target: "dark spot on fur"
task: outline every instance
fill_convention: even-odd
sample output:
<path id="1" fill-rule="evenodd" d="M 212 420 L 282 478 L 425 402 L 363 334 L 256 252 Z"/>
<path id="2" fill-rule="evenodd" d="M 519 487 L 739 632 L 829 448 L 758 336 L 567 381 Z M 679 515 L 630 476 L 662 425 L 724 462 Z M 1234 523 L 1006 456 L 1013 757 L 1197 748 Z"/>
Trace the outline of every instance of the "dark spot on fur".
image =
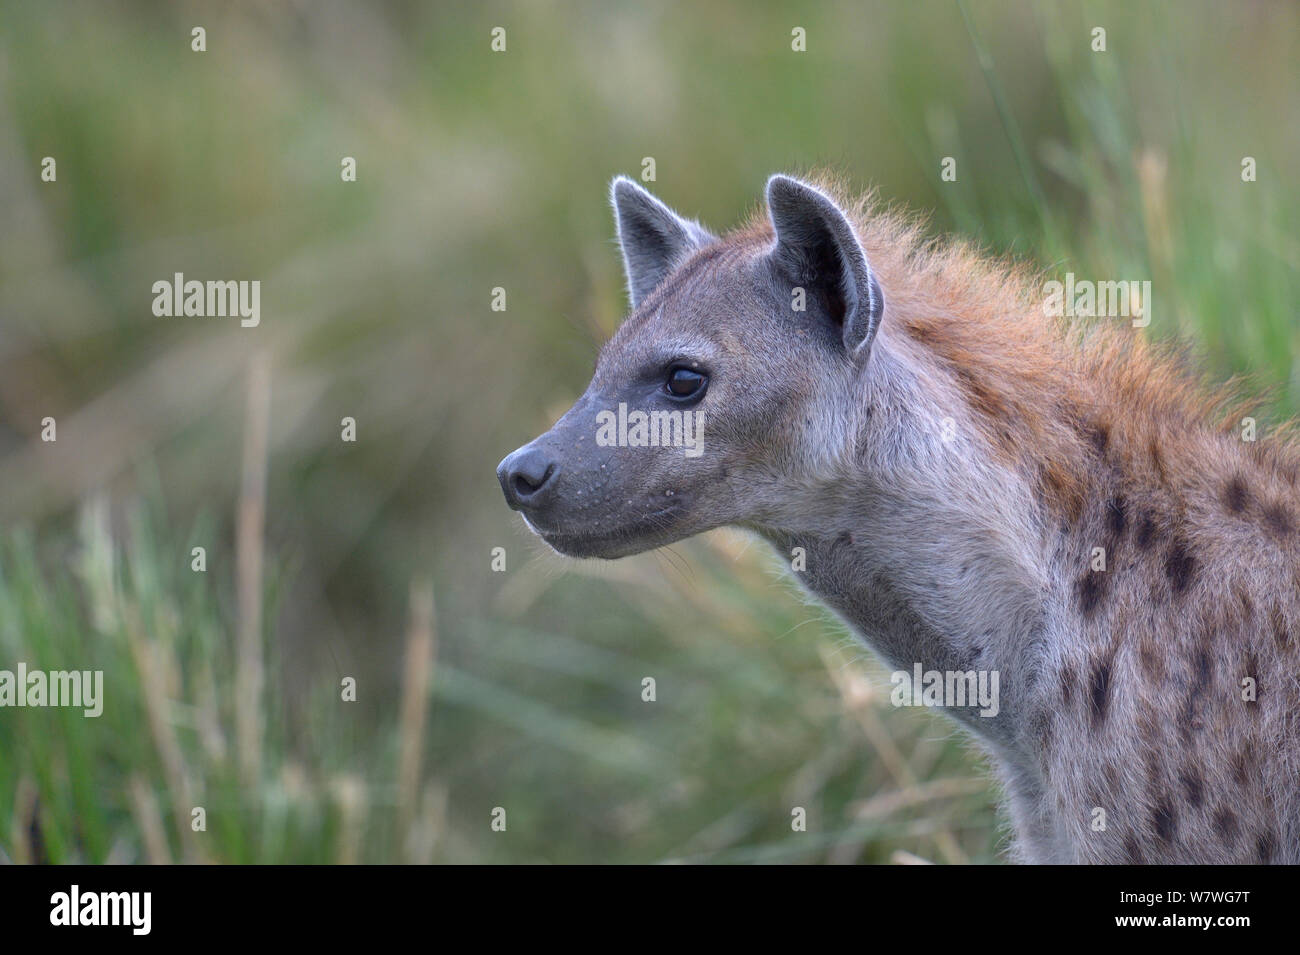
<path id="1" fill-rule="evenodd" d="M 1099 456 L 1104 456 L 1108 447 L 1110 440 L 1110 429 L 1105 423 L 1097 423 L 1088 430 L 1088 438 Z"/>
<path id="2" fill-rule="evenodd" d="M 1238 475 L 1233 477 L 1226 485 L 1223 492 L 1223 502 L 1228 511 L 1235 514 L 1239 514 L 1243 512 L 1248 504 L 1249 494 L 1242 478 Z"/>
<path id="3" fill-rule="evenodd" d="M 1123 535 L 1127 527 L 1127 502 L 1123 495 L 1117 495 L 1108 500 L 1107 513 L 1107 526 L 1113 536 L 1117 538 Z"/>
<path id="4" fill-rule="evenodd" d="M 954 369 L 958 379 L 967 394 L 974 409 L 984 416 L 995 421 L 1004 421 L 1009 413 L 1003 398 L 989 383 L 982 378 L 968 365 Z"/>
<path id="5" fill-rule="evenodd" d="M 1125 859 L 1127 864 L 1138 865 L 1144 864 L 1144 857 L 1142 853 L 1140 845 L 1134 834 L 1130 832 L 1124 837 L 1124 849 Z"/>
<path id="6" fill-rule="evenodd" d="M 1085 619 L 1091 619 L 1095 614 L 1104 596 L 1107 582 L 1107 575 L 1103 572 L 1096 572 L 1088 571 L 1077 581 L 1077 590 L 1079 609 Z"/>
<path id="7" fill-rule="evenodd" d="M 1161 796 L 1152 813 L 1152 822 L 1158 838 L 1165 842 L 1171 842 L 1176 834 L 1178 824 L 1172 803 L 1167 796 Z"/>
<path id="8" fill-rule="evenodd" d="M 1210 682 L 1212 675 L 1212 658 L 1208 646 L 1202 645 L 1196 651 L 1194 661 L 1195 682 L 1199 685 L 1193 687 L 1193 693 L 1198 689 L 1204 689 Z"/>
<path id="9" fill-rule="evenodd" d="M 1213 820 L 1214 828 L 1225 841 L 1233 840 L 1238 830 L 1238 821 L 1236 816 L 1230 809 L 1222 808 L 1215 813 Z"/>
<path id="10" fill-rule="evenodd" d="M 1263 517 L 1266 529 L 1276 538 L 1284 539 L 1294 534 L 1295 528 L 1291 514 L 1283 504 L 1274 504 L 1263 509 Z"/>
<path id="11" fill-rule="evenodd" d="M 1231 768 L 1233 781 L 1240 786 L 1245 785 L 1254 762 L 1253 744 L 1248 743 L 1233 759 Z"/>
<path id="12" fill-rule="evenodd" d="M 843 546 L 851 546 L 853 542 L 853 538 L 851 532 L 845 531 L 839 534 L 837 538 L 837 543 Z"/>
<path id="13" fill-rule="evenodd" d="M 1108 710 L 1110 699 L 1112 659 L 1108 658 L 1097 662 L 1091 677 L 1091 700 L 1092 726 L 1095 731 L 1104 721 Z"/>
<path id="14" fill-rule="evenodd" d="M 1274 639 L 1280 649 L 1286 649 L 1290 642 L 1290 635 L 1286 620 L 1280 608 L 1275 606 L 1270 615 L 1270 624 Z"/>
<path id="15" fill-rule="evenodd" d="M 1180 779 L 1186 798 L 1191 805 L 1198 808 L 1202 805 L 1204 797 L 1204 785 L 1203 780 L 1198 769 L 1194 768 L 1182 773 Z"/>
<path id="16" fill-rule="evenodd" d="M 1063 706 L 1068 707 L 1072 700 L 1075 678 L 1073 668 L 1067 665 L 1060 672 L 1060 676 L 1061 694 Z"/>
<path id="17" fill-rule="evenodd" d="M 1039 473 L 1043 496 L 1065 515 L 1067 527 L 1072 526 L 1078 521 L 1083 509 L 1083 497 L 1071 476 L 1058 464 L 1052 463 L 1042 467 Z M 1004 435 L 1005 441 L 1010 447 L 1015 448 L 1015 440 L 1009 433 Z"/>
<path id="18" fill-rule="evenodd" d="M 1195 732 L 1201 728 L 1196 718 L 1196 706 L 1195 689 L 1193 688 L 1187 694 L 1182 705 L 1178 720 L 1179 735 L 1185 744 L 1189 744 L 1193 741 Z"/>
<path id="19" fill-rule="evenodd" d="M 1276 838 L 1271 832 L 1265 831 L 1258 834 L 1256 841 L 1256 853 L 1257 861 L 1262 864 L 1268 864 L 1272 859 L 1276 850 Z"/>
<path id="20" fill-rule="evenodd" d="M 1050 714 L 1043 718 L 1039 729 L 1040 748 L 1044 755 L 1051 749 L 1054 741 L 1054 719 Z M 1044 760 L 1044 765 L 1046 769 L 1046 760 Z"/>
<path id="21" fill-rule="evenodd" d="M 1249 621 L 1254 615 L 1254 604 L 1246 590 L 1239 583 L 1234 586 L 1234 593 L 1237 598 L 1240 605 L 1244 622 Z"/>
<path id="22" fill-rule="evenodd" d="M 1146 550 L 1150 548 L 1154 541 L 1157 529 L 1155 521 L 1151 515 L 1145 514 L 1138 525 L 1136 533 L 1136 544 L 1140 550 Z"/>
<path id="23" fill-rule="evenodd" d="M 1195 559 L 1187 550 L 1185 543 L 1181 540 L 1175 540 L 1166 555 L 1165 564 L 1165 570 L 1175 594 L 1182 594 L 1190 585 L 1196 571 L 1196 564 Z"/>

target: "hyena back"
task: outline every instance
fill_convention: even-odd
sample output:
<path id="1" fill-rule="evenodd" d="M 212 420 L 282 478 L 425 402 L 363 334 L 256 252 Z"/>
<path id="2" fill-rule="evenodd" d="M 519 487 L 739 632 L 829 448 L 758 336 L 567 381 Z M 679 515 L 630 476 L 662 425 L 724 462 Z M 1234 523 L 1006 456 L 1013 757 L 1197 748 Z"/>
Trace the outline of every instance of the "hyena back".
<path id="1" fill-rule="evenodd" d="M 554 549 L 573 556 L 617 558 L 730 524 L 770 540 L 785 560 L 802 547 L 800 581 L 898 670 L 997 671 L 1001 696 L 996 716 L 981 716 L 977 705 L 948 710 L 984 745 L 1004 787 L 1020 860 L 1039 862 L 1300 862 L 1300 518 L 1296 504 L 1300 451 L 1284 436 L 1251 441 L 1243 408 L 1125 323 L 1097 321 L 1073 329 L 1043 316 L 1041 285 L 1027 269 L 989 260 L 960 243 L 928 242 L 915 222 L 863 199 L 844 201 L 833 187 L 777 175 L 768 182 L 766 214 L 721 239 L 673 212 L 629 179 L 615 179 L 612 192 L 633 311 L 602 351 L 588 390 L 551 430 L 504 459 L 498 473 L 508 501 Z M 621 405 L 645 412 L 693 410 L 703 423 L 702 452 L 597 441 L 597 416 Z"/>

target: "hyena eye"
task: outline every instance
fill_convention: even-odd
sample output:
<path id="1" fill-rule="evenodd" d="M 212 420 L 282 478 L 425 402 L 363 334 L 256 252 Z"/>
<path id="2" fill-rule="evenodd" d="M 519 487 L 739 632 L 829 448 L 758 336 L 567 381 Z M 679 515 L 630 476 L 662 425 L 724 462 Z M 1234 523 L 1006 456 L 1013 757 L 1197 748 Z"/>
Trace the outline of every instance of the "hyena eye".
<path id="1" fill-rule="evenodd" d="M 670 370 L 665 385 L 665 389 L 669 395 L 675 398 L 687 398 L 701 394 L 707 382 L 706 376 L 689 368 L 678 367 Z"/>

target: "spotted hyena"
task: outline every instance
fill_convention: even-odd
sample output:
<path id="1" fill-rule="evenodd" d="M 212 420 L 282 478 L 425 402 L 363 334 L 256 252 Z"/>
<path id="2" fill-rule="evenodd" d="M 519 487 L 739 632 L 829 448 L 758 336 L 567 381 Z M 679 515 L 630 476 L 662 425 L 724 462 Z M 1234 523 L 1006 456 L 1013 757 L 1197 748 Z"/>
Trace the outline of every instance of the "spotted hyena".
<path id="1" fill-rule="evenodd" d="M 1093 321 L 1073 327 L 1044 316 L 1044 283 L 1025 267 L 989 260 L 961 242 L 929 242 L 915 221 L 861 198 L 849 202 L 831 186 L 778 175 L 768 182 L 765 213 L 721 238 L 679 216 L 627 178 L 611 188 L 633 310 L 603 351 L 588 390 L 552 429 L 507 457 L 497 472 L 508 501 L 555 550 L 578 557 L 618 558 L 729 524 L 764 536 L 785 558 L 802 553 L 800 580 L 895 668 L 998 674 L 1000 699 L 994 716 L 973 704 L 948 710 L 982 742 L 1004 787 L 1020 859 L 1038 862 L 1300 862 L 1300 500 L 1300 449 L 1283 436 L 1251 441 L 1245 409 L 1127 322 Z M 698 454 L 670 441 L 598 440 L 598 417 L 621 407 L 643 413 L 694 411 Z"/>

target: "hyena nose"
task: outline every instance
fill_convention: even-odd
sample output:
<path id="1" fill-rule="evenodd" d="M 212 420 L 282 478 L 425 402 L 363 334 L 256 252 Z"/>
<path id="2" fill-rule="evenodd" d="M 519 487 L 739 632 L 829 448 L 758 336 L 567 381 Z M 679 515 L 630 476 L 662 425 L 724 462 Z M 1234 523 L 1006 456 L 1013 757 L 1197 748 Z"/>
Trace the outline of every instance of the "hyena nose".
<path id="1" fill-rule="evenodd" d="M 498 466 L 497 474 L 508 504 L 515 510 L 535 507 L 541 504 L 554 486 L 554 478 L 558 466 L 548 453 L 534 445 L 528 445 L 507 456 Z"/>

